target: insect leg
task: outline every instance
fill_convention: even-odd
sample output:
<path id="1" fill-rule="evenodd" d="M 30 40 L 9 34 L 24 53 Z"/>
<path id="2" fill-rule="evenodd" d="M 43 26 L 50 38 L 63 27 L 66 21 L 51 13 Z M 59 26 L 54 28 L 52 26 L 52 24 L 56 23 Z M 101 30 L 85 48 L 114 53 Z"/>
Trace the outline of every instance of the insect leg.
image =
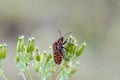
<path id="1" fill-rule="evenodd" d="M 62 49 L 67 50 L 69 50 L 63 46 L 61 46 Z"/>
<path id="2" fill-rule="evenodd" d="M 62 45 L 66 44 L 68 39 L 66 39 L 62 44 Z"/>
<path id="3" fill-rule="evenodd" d="M 63 59 L 67 60 L 68 61 L 70 59 L 66 58 L 65 54 L 65 50 L 63 50 Z"/>

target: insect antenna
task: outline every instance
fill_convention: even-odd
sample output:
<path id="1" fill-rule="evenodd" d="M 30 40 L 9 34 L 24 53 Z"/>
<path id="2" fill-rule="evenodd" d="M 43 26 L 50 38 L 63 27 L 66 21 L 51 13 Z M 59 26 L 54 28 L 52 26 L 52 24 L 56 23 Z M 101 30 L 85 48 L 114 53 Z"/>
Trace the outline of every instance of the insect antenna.
<path id="1" fill-rule="evenodd" d="M 69 32 L 67 33 L 62 37 L 65 37 L 73 32 Z"/>
<path id="2" fill-rule="evenodd" d="M 68 35 L 72 33 L 73 32 L 69 32 L 67 33 L 63 36 L 62 35 L 61 31 L 59 29 L 58 31 L 61 37 L 62 37 L 66 37 Z"/>
<path id="3" fill-rule="evenodd" d="M 59 33 L 62 38 L 62 36 L 61 31 L 59 29 L 58 31 Z"/>

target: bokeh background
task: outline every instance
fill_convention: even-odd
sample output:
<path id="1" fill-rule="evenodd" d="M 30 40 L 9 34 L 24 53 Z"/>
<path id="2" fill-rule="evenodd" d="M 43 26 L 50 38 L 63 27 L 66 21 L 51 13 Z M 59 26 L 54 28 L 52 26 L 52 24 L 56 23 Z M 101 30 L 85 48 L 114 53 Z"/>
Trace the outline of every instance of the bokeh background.
<path id="1" fill-rule="evenodd" d="M 79 62 L 80 60 L 80 65 L 76 73 L 72 76 L 71 80 L 120 80 L 120 0 L 0 0 L 0 43 L 6 43 L 8 46 L 8 54 L 6 60 L 4 61 L 3 68 L 5 72 L 5 74 L 9 80 L 22 80 L 21 76 L 18 75 L 19 71 L 16 68 L 15 63 L 15 59 L 17 40 L 20 34 L 25 36 L 25 42 L 26 42 L 28 38 L 32 36 L 36 38 L 36 44 L 40 49 L 41 54 L 43 51 L 48 49 L 48 46 L 52 45 L 54 41 L 60 37 L 59 33 L 58 32 L 59 28 L 61 30 L 62 34 L 64 34 L 68 32 L 72 32 L 72 35 L 76 37 L 78 41 L 79 46 L 84 40 L 87 44 L 87 46 L 84 52 L 80 57 Z M 36 75 L 35 73 L 32 73 L 34 80 L 37 80 Z"/>

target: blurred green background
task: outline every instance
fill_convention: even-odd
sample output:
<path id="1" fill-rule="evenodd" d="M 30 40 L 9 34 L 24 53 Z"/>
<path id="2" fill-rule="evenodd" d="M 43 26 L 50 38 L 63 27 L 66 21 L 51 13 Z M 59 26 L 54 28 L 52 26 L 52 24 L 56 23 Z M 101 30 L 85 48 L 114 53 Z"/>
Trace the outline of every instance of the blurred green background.
<path id="1" fill-rule="evenodd" d="M 15 62 L 16 49 L 17 39 L 20 35 L 24 35 L 25 37 L 25 42 L 26 42 L 28 38 L 32 36 L 36 38 L 36 44 L 40 49 L 41 54 L 43 51 L 48 49 L 48 46 L 53 44 L 53 42 L 57 40 L 60 36 L 58 32 L 59 28 L 61 30 L 62 34 L 66 34 L 68 32 L 72 32 L 72 35 L 76 37 L 78 41 L 79 46 L 84 40 L 87 44 L 87 46 L 84 52 L 79 59 L 80 63 L 79 67 L 76 73 L 72 76 L 71 80 L 120 80 L 120 35 L 119 37 L 120 31 L 120 0 L 0 0 L 0 43 L 7 43 L 8 47 L 8 55 L 5 61 L 4 62 L 3 67 L 6 77 L 7 75 L 8 80 L 22 80 L 21 76 L 18 76 L 18 70 L 16 69 Z M 38 79 L 34 71 L 32 71 L 32 75 L 34 79 L 34 80 Z"/>

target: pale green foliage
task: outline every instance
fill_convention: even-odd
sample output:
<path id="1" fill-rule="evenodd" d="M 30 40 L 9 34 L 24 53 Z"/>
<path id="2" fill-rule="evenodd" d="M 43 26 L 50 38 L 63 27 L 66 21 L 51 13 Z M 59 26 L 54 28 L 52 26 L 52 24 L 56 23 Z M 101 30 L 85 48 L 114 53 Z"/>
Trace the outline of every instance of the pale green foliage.
<path id="1" fill-rule="evenodd" d="M 60 66 L 60 72 L 56 79 L 57 80 L 69 80 L 69 79 L 77 70 L 77 69 L 79 62 L 75 60 L 81 55 L 81 54 L 83 51 L 86 45 L 86 43 L 83 43 L 81 47 L 78 47 L 77 41 L 76 38 L 75 38 L 71 36 L 68 39 L 67 43 L 65 45 L 65 58 L 67 59 L 63 59 L 62 63 L 59 65 L 55 64 L 54 60 L 53 55 L 52 47 L 49 47 L 47 52 L 45 51 L 41 54 L 40 55 L 40 51 L 39 49 L 35 47 L 35 38 L 31 37 L 33 38 L 28 39 L 28 43 L 26 47 L 24 44 L 24 36 L 20 36 L 18 40 L 17 48 L 16 61 L 16 65 L 18 69 L 19 70 L 21 75 L 23 76 L 24 80 L 26 80 L 24 73 L 27 72 L 28 76 L 30 80 L 33 80 L 31 75 L 30 72 L 29 67 L 35 68 L 34 69 L 38 76 L 40 80 L 50 80 L 52 76 L 56 70 L 56 66 Z M 74 64 L 73 62 L 74 60 Z"/>
<path id="2" fill-rule="evenodd" d="M 5 43 L 4 45 L 0 44 L 0 76 L 4 79 L 2 80 L 6 80 L 8 79 L 4 76 L 3 71 L 1 67 L 2 67 L 3 59 L 5 59 L 7 54 L 7 45 Z"/>
<path id="3" fill-rule="evenodd" d="M 16 66 L 19 71 L 20 71 L 20 75 L 22 75 L 23 79 L 26 80 L 25 72 L 26 72 L 29 78 L 29 80 L 33 80 L 31 75 L 29 67 L 33 68 L 37 74 L 40 80 L 51 80 L 52 75 L 54 74 L 57 69 L 56 70 L 56 66 L 60 66 L 60 72 L 56 79 L 57 80 L 69 80 L 72 75 L 77 71 L 77 68 L 79 64 L 79 62 L 75 60 L 83 53 L 81 52 L 83 52 L 86 45 L 85 41 L 79 48 L 78 46 L 76 38 L 75 38 L 71 36 L 68 39 L 66 44 L 64 45 L 65 49 L 65 59 L 63 59 L 61 64 L 59 65 L 55 64 L 54 60 L 53 55 L 52 47 L 51 46 L 49 47 L 47 53 L 45 50 L 41 55 L 40 52 L 39 48 L 35 47 L 35 38 L 32 38 L 34 37 L 28 39 L 27 46 L 25 46 L 24 41 L 24 36 L 20 36 L 18 39 L 18 42 L 16 52 Z M 5 59 L 7 54 L 7 46 L 5 43 L 4 45 L 0 44 L 0 76 L 4 79 L 2 80 L 6 80 L 8 79 L 4 76 L 3 71 L 1 67 L 2 65 L 3 59 Z"/>
<path id="4" fill-rule="evenodd" d="M 7 45 L 5 43 L 4 45 L 0 44 L 0 60 L 3 59 L 5 59 L 7 54 Z"/>

